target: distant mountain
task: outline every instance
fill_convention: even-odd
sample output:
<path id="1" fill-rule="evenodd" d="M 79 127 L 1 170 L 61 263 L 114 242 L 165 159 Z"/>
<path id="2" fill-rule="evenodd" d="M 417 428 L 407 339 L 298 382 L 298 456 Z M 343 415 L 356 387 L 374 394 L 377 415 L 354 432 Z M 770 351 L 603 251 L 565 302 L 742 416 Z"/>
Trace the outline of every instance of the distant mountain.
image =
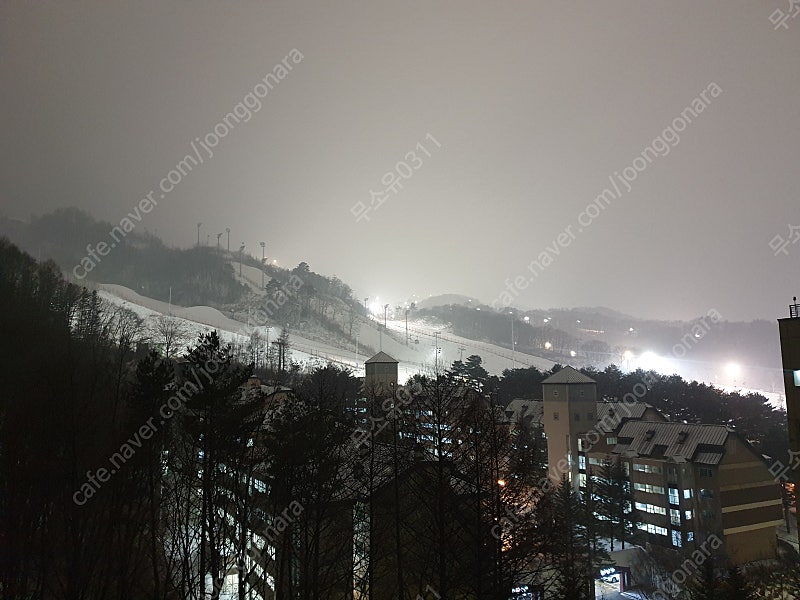
<path id="1" fill-rule="evenodd" d="M 5 237 L 41 261 L 52 260 L 61 268 L 67 278 L 79 284 L 91 281 L 124 285 L 152 298 L 188 305 L 224 304 L 238 301 L 248 288 L 237 281 L 227 257 L 214 248 L 206 246 L 188 249 L 179 249 L 166 246 L 159 238 L 147 232 L 139 232 L 131 220 L 129 228 L 116 227 L 109 223 L 95 220 L 88 214 L 76 208 L 67 208 L 33 218 L 28 222 L 0 217 L 0 236 Z"/>
<path id="2" fill-rule="evenodd" d="M 153 234 L 133 229 L 112 241 L 113 226 L 72 207 L 25 221 L 0 217 L 0 237 L 5 237 L 41 261 L 51 259 L 75 282 L 93 281 L 123 285 L 143 295 L 185 306 L 213 306 L 228 314 L 267 315 L 272 323 L 284 325 L 342 348 L 356 347 L 359 325 L 368 323 L 365 308 L 355 299 L 352 289 L 340 279 L 315 273 L 305 262 L 290 270 L 264 265 L 256 258 L 207 246 L 183 249 L 169 247 Z M 657 358 L 660 370 L 677 370 L 696 380 L 781 392 L 783 384 L 776 322 L 735 323 L 723 320 L 711 323 L 705 314 L 687 322 L 641 319 L 601 305 L 575 308 L 513 309 L 514 350 L 561 363 L 597 366 L 614 363 L 632 368 Z M 507 310 L 495 310 L 476 298 L 456 293 L 437 295 L 417 301 L 415 317 L 432 317 L 458 335 L 477 341 L 489 342 L 511 350 L 512 320 Z M 101 243 L 116 243 L 106 255 L 98 254 Z M 245 271 L 239 276 L 241 258 Z"/>
<path id="3" fill-rule="evenodd" d="M 553 309 L 556 310 L 570 310 L 577 313 L 592 314 L 609 318 L 628 320 L 638 320 L 638 318 L 632 316 L 610 308 L 601 306 L 595 307 L 575 307 L 571 309 Z"/>
<path id="4" fill-rule="evenodd" d="M 457 305 L 470 306 L 468 305 L 479 306 L 485 306 L 479 299 L 459 294 L 439 294 L 441 295 L 432 296 L 417 302 L 417 308 L 431 308 L 439 306 Z"/>
<path id="5" fill-rule="evenodd" d="M 0 234 L 41 261 L 52 260 L 63 272 L 66 278 L 80 285 L 88 285 L 92 282 L 124 286 L 145 297 L 187 307 L 212 307 L 231 315 L 243 315 L 247 321 L 262 325 L 267 322 L 303 331 L 309 336 L 342 347 L 355 347 L 359 321 L 366 322 L 365 308 L 354 298 L 351 287 L 337 277 L 330 277 L 313 272 L 307 263 L 302 262 L 290 270 L 267 264 L 245 253 L 232 252 L 206 245 L 185 249 L 169 247 L 154 234 L 139 231 L 132 222 L 126 231 L 95 218 L 77 208 L 64 208 L 45 215 L 34 217 L 28 222 L 0 217 Z"/>

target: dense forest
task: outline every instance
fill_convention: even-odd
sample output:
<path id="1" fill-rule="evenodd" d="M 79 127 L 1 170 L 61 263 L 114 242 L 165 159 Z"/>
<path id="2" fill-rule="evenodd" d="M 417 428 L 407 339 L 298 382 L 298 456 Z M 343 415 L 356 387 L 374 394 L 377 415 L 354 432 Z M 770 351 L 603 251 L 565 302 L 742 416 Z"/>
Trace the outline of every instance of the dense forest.
<path id="1" fill-rule="evenodd" d="M 252 357 L 252 348 L 225 346 L 214 332 L 169 355 L 153 348 L 141 321 L 129 310 L 104 304 L 95 293 L 64 280 L 54 262 L 39 263 L 5 240 L 0 240 L 0 333 L 8 342 L 0 379 L 0 594 L 4 598 L 47 599 L 248 597 L 249 591 L 274 589 L 274 598 L 341 598 L 360 590 L 364 598 L 417 597 L 434 592 L 443 598 L 504 598 L 514 581 L 531 581 L 560 598 L 593 598 L 592 573 L 607 560 L 600 538 L 636 541 L 636 511 L 618 512 L 630 499 L 610 463 L 588 481 L 600 491 L 578 496 L 569 484 L 550 485 L 542 439 L 533 429 L 509 428 L 499 409 L 512 397 L 541 398 L 541 380 L 552 373 L 523 368 L 490 377 L 474 355 L 438 375 L 415 375 L 402 397 L 388 398 L 366 388 L 349 371 L 330 366 L 305 369 Z M 728 394 L 671 377 L 655 376 L 645 399 L 676 419 L 725 421 L 742 430 L 765 452 L 783 438 L 783 414 L 769 409 L 761 398 Z M 611 368 L 591 374 L 605 398 L 620 398 L 644 375 Z M 354 438 L 362 405 L 371 424 L 364 436 Z M 265 532 L 266 546 L 256 544 L 250 532 Z M 254 373 L 270 386 L 252 385 Z M 352 540 L 352 549 L 342 553 L 343 541 Z"/>

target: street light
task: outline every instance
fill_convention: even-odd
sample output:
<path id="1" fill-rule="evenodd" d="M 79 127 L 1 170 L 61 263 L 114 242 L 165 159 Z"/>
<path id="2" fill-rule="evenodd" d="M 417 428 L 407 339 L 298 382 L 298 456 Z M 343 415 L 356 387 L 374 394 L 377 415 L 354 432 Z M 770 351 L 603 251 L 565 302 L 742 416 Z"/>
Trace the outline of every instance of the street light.
<path id="1" fill-rule="evenodd" d="M 732 362 L 725 365 L 725 371 L 728 376 L 735 381 L 735 379 L 739 376 L 741 372 L 741 368 L 739 364 Z"/>
<path id="2" fill-rule="evenodd" d="M 384 328 L 388 327 L 387 326 L 387 314 L 389 305 L 388 303 L 384 305 Z"/>
<path id="3" fill-rule="evenodd" d="M 201 246 L 200 245 L 200 229 L 202 224 L 203 223 L 199 222 L 197 224 L 197 247 Z"/>
<path id="4" fill-rule="evenodd" d="M 219 251 L 220 245 L 220 239 L 223 234 L 222 232 L 221 232 L 217 234 L 217 248 Z"/>
<path id="5" fill-rule="evenodd" d="M 629 372 L 630 370 L 630 362 L 633 357 L 633 353 L 629 350 L 625 350 L 623 354 L 623 358 L 626 360 L 626 367 Z"/>
<path id="6" fill-rule="evenodd" d="M 516 369 L 515 360 L 515 353 L 514 330 L 514 320 L 513 311 L 509 311 L 509 315 L 511 316 L 511 338 L 512 360 L 512 369 Z"/>
<path id="7" fill-rule="evenodd" d="M 226 226 L 227 238 L 227 252 L 230 253 L 230 228 L 227 228 Z"/>
<path id="8" fill-rule="evenodd" d="M 264 278 L 265 256 L 265 242 L 261 240 L 260 245 L 262 249 L 262 280 L 261 285 L 262 291 L 264 288 Z"/>
<path id="9" fill-rule="evenodd" d="M 243 253 L 245 248 L 245 244 L 246 243 L 242 242 L 239 250 L 240 258 L 240 268 L 239 272 L 240 278 L 242 275 L 242 269 Z"/>

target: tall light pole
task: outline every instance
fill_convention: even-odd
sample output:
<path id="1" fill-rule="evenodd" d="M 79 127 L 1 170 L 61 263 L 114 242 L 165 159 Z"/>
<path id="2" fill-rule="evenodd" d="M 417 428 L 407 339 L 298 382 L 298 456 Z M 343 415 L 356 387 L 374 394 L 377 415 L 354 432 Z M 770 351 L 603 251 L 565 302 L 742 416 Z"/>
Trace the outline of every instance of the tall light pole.
<path id="1" fill-rule="evenodd" d="M 230 228 L 227 228 L 226 226 L 227 238 L 227 252 L 230 253 Z"/>
<path id="2" fill-rule="evenodd" d="M 262 277 L 261 288 L 263 291 L 264 287 L 265 283 L 264 284 L 265 275 L 264 271 L 265 265 L 265 242 L 261 240 L 260 245 L 262 249 Z"/>
<path id="3" fill-rule="evenodd" d="M 438 344 L 438 339 L 441 332 L 434 332 L 434 337 L 435 345 L 434 343 L 435 361 L 435 374 L 438 380 L 438 358 L 440 351 Z"/>
<path id="4" fill-rule="evenodd" d="M 512 369 L 516 369 L 515 360 L 515 354 L 514 331 L 514 320 L 513 311 L 509 311 L 511 318 L 511 338 L 512 360 Z"/>
<path id="5" fill-rule="evenodd" d="M 365 297 L 364 300 L 364 304 L 365 312 L 367 315 L 368 317 L 368 309 L 367 305 L 369 298 L 370 297 Z"/>
<path id="6" fill-rule="evenodd" d="M 222 232 L 221 232 L 217 234 L 217 248 L 219 251 L 220 245 L 220 239 L 223 234 Z"/>
<path id="7" fill-rule="evenodd" d="M 387 315 L 389 304 L 385 304 L 384 307 L 384 329 L 388 328 L 387 327 Z"/>
<path id="8" fill-rule="evenodd" d="M 201 246 L 200 245 L 200 229 L 202 224 L 203 223 L 199 222 L 197 224 L 197 247 Z"/>
<path id="9" fill-rule="evenodd" d="M 242 267 L 243 253 L 245 248 L 245 244 L 246 243 L 242 242 L 239 250 L 240 258 L 240 267 L 239 272 L 240 278 L 242 275 Z"/>

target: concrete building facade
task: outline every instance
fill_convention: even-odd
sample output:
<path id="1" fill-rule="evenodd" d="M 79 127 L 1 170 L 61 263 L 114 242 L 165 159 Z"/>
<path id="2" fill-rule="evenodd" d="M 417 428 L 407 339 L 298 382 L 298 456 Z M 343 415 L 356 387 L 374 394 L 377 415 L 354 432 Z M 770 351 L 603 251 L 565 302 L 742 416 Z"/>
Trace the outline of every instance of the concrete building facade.
<path id="1" fill-rule="evenodd" d="M 784 384 L 788 425 L 789 442 L 791 451 L 795 453 L 800 453 L 800 307 L 795 298 L 789 308 L 789 318 L 778 319 Z M 791 464 L 794 468 L 792 472 L 792 481 L 796 483 L 800 482 L 800 474 L 796 464 Z"/>
<path id="2" fill-rule="evenodd" d="M 605 460 L 620 460 L 626 472 L 633 494 L 641 536 L 649 542 L 689 554 L 714 536 L 722 542 L 724 555 L 736 564 L 774 558 L 776 554 L 776 527 L 783 522 L 781 490 L 763 457 L 739 434 L 725 425 L 676 423 L 668 421 L 659 411 L 644 403 L 598 403 L 595 381 L 571 367 L 566 367 L 543 381 L 541 409 L 536 401 L 512 401 L 506 412 L 507 418 L 542 422 L 546 437 L 551 477 L 558 480 L 565 474 L 577 490 L 583 487 L 589 474 L 598 475 Z M 793 323 L 781 327 L 792 347 L 784 361 L 788 385 L 800 368 L 800 318 L 794 317 Z M 795 408 L 800 410 L 800 391 L 799 387 L 792 392 L 798 395 Z"/>
<path id="3" fill-rule="evenodd" d="M 577 490 L 578 488 L 578 467 L 579 439 L 595 426 L 597 422 L 596 407 L 597 401 L 596 382 L 573 368 L 568 366 L 542 381 L 543 399 L 543 410 L 542 421 L 547 438 L 547 447 L 551 478 L 557 483 L 564 474 Z M 567 465 L 563 468 L 552 468 L 558 465 Z"/>

